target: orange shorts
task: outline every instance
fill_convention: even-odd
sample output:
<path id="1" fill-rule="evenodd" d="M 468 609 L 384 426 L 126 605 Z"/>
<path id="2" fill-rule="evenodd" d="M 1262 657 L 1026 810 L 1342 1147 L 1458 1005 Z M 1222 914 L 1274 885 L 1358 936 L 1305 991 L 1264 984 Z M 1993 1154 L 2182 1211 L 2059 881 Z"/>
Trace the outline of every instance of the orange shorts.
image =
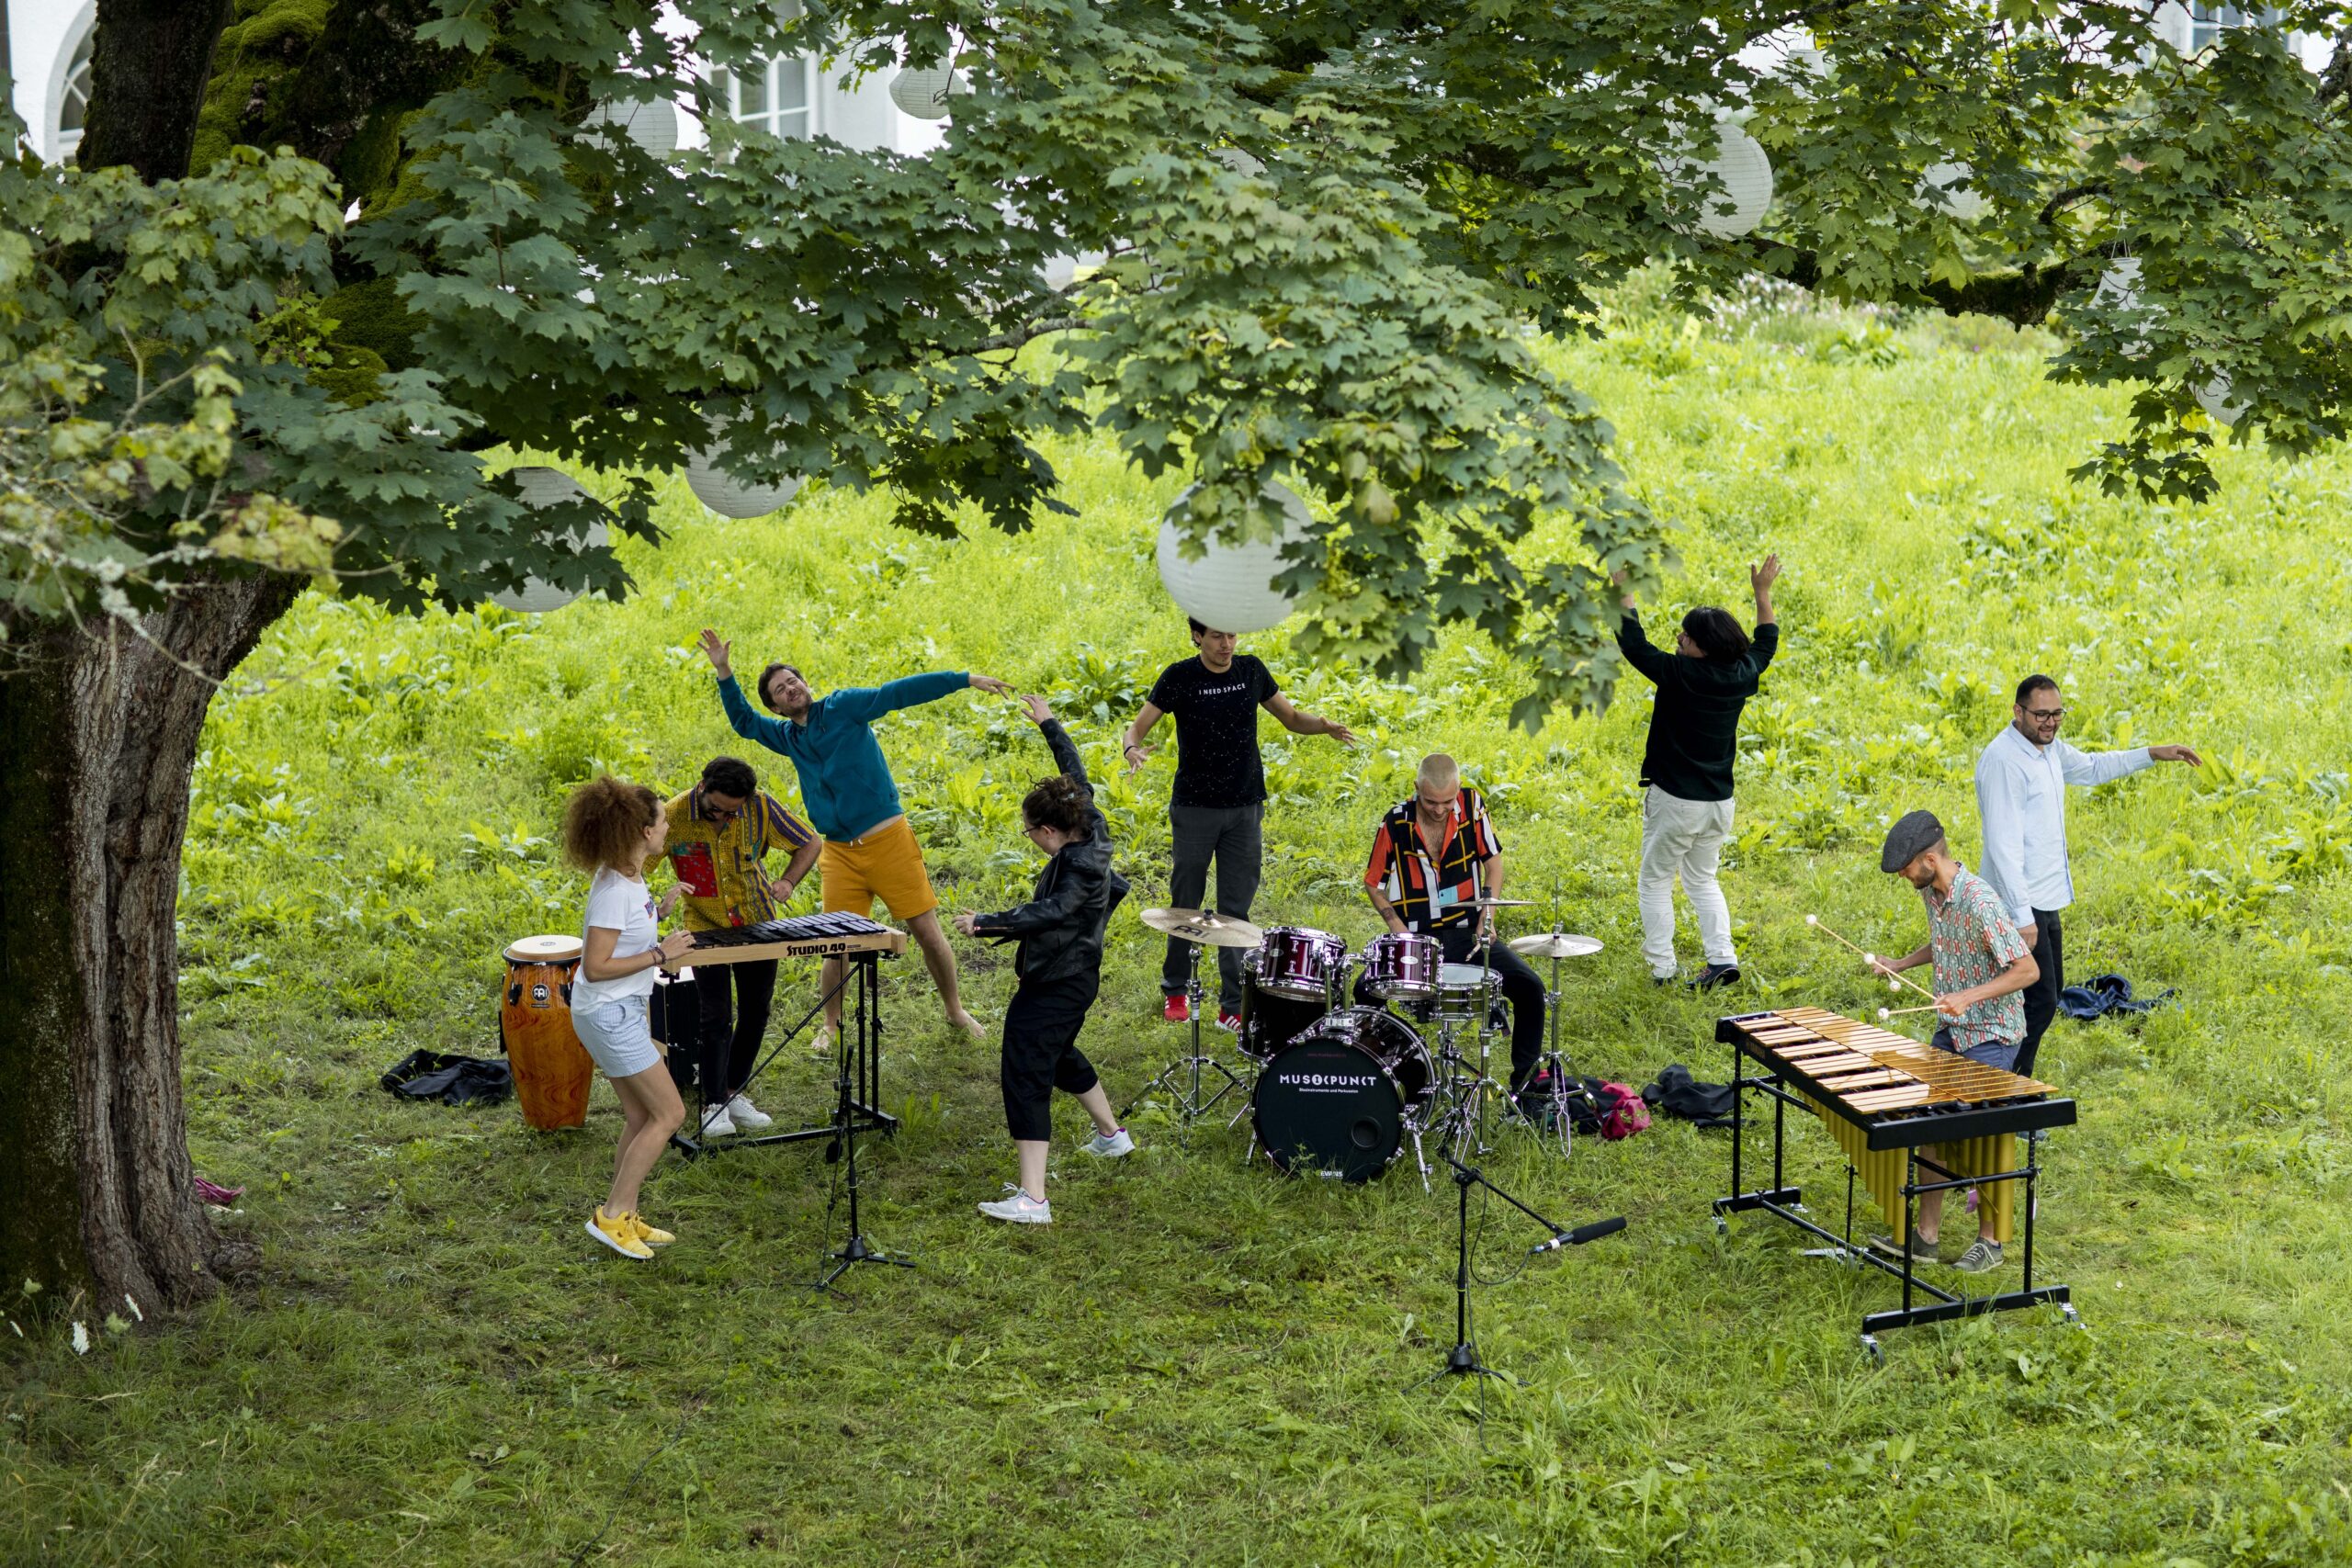
<path id="1" fill-rule="evenodd" d="M 910 825 L 902 818 L 898 822 L 875 829 L 855 841 L 824 840 L 819 860 L 822 909 L 869 915 L 877 897 L 894 919 L 905 923 L 934 909 L 939 903 Z"/>

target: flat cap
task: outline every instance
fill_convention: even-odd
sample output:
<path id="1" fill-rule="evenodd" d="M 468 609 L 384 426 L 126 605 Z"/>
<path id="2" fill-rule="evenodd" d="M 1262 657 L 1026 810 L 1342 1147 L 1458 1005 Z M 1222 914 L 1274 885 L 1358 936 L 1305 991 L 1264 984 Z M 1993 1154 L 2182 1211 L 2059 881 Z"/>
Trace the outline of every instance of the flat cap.
<path id="1" fill-rule="evenodd" d="M 1945 830 L 1937 817 L 1930 811 L 1920 809 L 1908 812 L 1894 823 L 1885 839 L 1881 854 L 1882 871 L 1898 874 L 1919 854 L 1945 839 Z"/>

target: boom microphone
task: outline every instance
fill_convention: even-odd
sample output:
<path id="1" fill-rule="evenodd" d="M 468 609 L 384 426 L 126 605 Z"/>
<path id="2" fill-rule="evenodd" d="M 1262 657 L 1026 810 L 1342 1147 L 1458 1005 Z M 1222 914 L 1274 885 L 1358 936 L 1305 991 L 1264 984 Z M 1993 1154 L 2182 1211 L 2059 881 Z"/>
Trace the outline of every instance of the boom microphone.
<path id="1" fill-rule="evenodd" d="M 1566 1232 L 1555 1233 L 1552 1238 L 1530 1249 L 1529 1256 L 1532 1257 L 1571 1246 L 1580 1246 L 1623 1230 L 1627 1224 L 1623 1215 L 1590 1224 Z"/>

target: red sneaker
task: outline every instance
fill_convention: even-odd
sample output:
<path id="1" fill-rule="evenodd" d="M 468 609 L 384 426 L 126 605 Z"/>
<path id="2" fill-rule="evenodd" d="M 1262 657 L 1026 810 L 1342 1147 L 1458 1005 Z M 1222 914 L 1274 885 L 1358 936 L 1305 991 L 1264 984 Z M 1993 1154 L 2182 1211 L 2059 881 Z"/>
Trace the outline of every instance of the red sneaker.
<path id="1" fill-rule="evenodd" d="M 1172 1022 L 1188 1022 L 1191 1018 L 1189 1000 L 1186 996 L 1181 994 L 1165 997 L 1162 1015 L 1164 1020 Z"/>
<path id="2" fill-rule="evenodd" d="M 1238 1013 L 1231 1010 L 1222 1010 L 1218 1018 L 1218 1026 L 1238 1035 L 1242 1026 L 1242 1021 Z"/>

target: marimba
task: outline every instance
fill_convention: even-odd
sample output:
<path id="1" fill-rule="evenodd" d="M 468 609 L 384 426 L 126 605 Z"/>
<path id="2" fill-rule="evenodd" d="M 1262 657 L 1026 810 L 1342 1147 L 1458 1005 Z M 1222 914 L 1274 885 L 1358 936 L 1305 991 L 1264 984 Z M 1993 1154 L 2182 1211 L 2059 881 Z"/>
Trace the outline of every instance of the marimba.
<path id="1" fill-rule="evenodd" d="M 1902 1309 L 1864 1314 L 1863 1344 L 1876 1355 L 1878 1331 L 2051 1302 L 2075 1317 L 2068 1286 L 2033 1284 L 2034 1195 L 2039 1167 L 2031 1154 L 2018 1165 L 2017 1134 L 2075 1122 L 2075 1104 L 2047 1085 L 1818 1008 L 1802 1007 L 1721 1019 L 1715 1038 L 1735 1047 L 1731 1194 L 1713 1204 L 1719 1230 L 1730 1213 L 1762 1209 L 1833 1245 L 1824 1255 L 1868 1263 L 1902 1278 Z M 1906 1247 L 1899 1264 L 1853 1243 L 1853 1188 L 1857 1176 L 1867 1186 L 1899 1241 L 1909 1242 L 1917 1196 L 1976 1186 L 1990 1213 L 1996 1239 L 2007 1245 L 2015 1227 L 2018 1185 L 2025 1193 L 2020 1289 L 1980 1297 L 1963 1297 L 1917 1279 Z M 1790 1105 L 1815 1112 L 1832 1134 L 1848 1163 L 1847 1217 L 1842 1237 L 1804 1215 L 1801 1190 L 1784 1179 L 1785 1111 Z M 1773 1101 L 1773 1173 L 1770 1189 L 1742 1190 L 1747 1095 L 1762 1092 Z M 1764 1070 L 1752 1075 L 1740 1070 L 1743 1056 Z M 1937 1299 L 1915 1307 L 1915 1291 Z"/>

